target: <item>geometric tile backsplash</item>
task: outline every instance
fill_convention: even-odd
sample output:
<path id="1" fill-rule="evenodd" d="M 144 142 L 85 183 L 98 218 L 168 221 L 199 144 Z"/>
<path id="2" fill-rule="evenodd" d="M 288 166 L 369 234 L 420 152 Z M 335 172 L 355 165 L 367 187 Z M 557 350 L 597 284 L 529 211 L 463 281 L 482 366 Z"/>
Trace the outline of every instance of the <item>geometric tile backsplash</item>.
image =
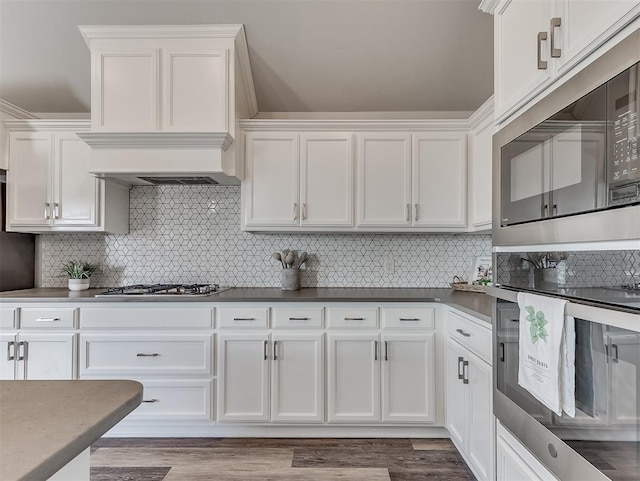
<path id="1" fill-rule="evenodd" d="M 302 278 L 302 287 L 448 287 L 454 275 L 468 277 L 473 256 L 491 254 L 491 236 L 483 234 L 271 234 L 242 232 L 240 228 L 240 186 L 135 186 L 130 193 L 130 233 L 125 235 L 87 234 L 57 234 L 41 236 L 42 287 L 66 287 L 66 278 L 61 276 L 60 267 L 70 259 L 84 260 L 101 265 L 102 272 L 93 276 L 91 286 L 106 287 L 139 283 L 176 282 L 199 282 L 241 287 L 280 287 L 280 269 L 271 254 L 286 248 L 309 252 L 310 258 Z M 394 274 L 385 274 L 384 260 L 391 257 L 394 264 Z"/>

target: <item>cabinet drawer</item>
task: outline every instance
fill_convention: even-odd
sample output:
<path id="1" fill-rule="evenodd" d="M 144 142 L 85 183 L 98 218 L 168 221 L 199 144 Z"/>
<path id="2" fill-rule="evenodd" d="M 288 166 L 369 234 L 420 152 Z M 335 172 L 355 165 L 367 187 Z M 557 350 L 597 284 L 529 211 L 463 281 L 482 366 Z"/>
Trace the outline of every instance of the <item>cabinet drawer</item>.
<path id="1" fill-rule="evenodd" d="M 212 381 L 186 380 L 172 380 L 168 381 L 150 380 L 139 380 L 144 387 L 142 404 L 132 412 L 126 419 L 147 420 L 155 419 L 168 420 L 212 420 Z"/>
<path id="2" fill-rule="evenodd" d="M 425 308 L 381 308 L 381 322 L 383 328 L 433 329 L 435 325 L 435 309 L 430 307 Z"/>
<path id="3" fill-rule="evenodd" d="M 99 307 L 94 308 L 80 308 L 80 328 L 103 328 L 132 329 L 149 328 L 153 329 L 174 328 L 186 329 L 191 328 L 199 328 L 204 329 L 212 327 L 212 308 L 206 308 L 170 307 L 172 308 L 152 307 L 137 308 L 133 307 L 116 308 L 110 307 Z"/>
<path id="4" fill-rule="evenodd" d="M 74 328 L 78 309 L 74 308 L 20 308 L 20 327 L 24 329 L 35 328 L 39 329 L 60 328 Z"/>
<path id="5" fill-rule="evenodd" d="M 448 311 L 447 316 L 447 332 L 450 337 L 454 339 L 490 364 L 492 364 L 491 353 L 491 330 L 480 325 L 452 311 Z"/>
<path id="6" fill-rule="evenodd" d="M 0 308 L 0 329 L 12 329 L 17 328 L 17 314 L 18 308 Z"/>
<path id="7" fill-rule="evenodd" d="M 178 375 L 197 375 L 208 376 L 212 375 L 212 335 L 157 334 L 132 336 L 127 334 L 107 335 L 80 335 L 80 375 L 97 376 L 122 376 L 126 375 L 143 376 L 156 376 L 169 377 Z"/>
<path id="8" fill-rule="evenodd" d="M 327 310 L 328 328 L 377 328 L 377 320 L 378 308 L 361 308 L 357 307 L 344 307 L 328 308 Z"/>
<path id="9" fill-rule="evenodd" d="M 264 307 L 260 308 L 232 308 L 217 308 L 218 323 L 218 327 L 223 328 L 247 328 L 251 329 L 260 328 L 268 328 L 268 308 Z"/>
<path id="10" fill-rule="evenodd" d="M 498 304 L 497 319 L 498 329 L 502 331 L 517 331 L 519 326 L 519 309 L 509 306 L 502 305 Z"/>
<path id="11" fill-rule="evenodd" d="M 322 313 L 323 311 L 321 307 L 315 308 L 272 308 L 273 326 L 275 328 L 322 328 Z"/>

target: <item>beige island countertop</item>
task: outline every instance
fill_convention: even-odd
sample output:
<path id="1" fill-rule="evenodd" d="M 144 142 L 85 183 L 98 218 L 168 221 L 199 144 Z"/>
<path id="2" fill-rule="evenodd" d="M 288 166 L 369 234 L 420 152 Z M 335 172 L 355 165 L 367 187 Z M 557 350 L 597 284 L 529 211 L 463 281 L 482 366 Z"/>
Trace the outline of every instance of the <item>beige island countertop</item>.
<path id="1" fill-rule="evenodd" d="M 139 405 L 142 401 L 143 387 L 137 381 L 121 380 L 74 380 L 70 381 L 0 381 L 0 479 L 4 481 L 34 480 L 46 480 L 86 450 L 94 442 Z"/>

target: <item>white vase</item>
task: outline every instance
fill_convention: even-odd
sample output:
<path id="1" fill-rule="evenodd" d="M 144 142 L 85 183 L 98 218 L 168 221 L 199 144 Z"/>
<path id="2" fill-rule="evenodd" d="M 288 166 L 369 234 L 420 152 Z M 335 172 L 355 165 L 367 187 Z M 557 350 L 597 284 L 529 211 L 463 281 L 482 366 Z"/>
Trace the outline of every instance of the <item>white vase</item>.
<path id="1" fill-rule="evenodd" d="M 68 279 L 68 287 L 70 291 L 77 291 L 86 290 L 89 288 L 90 284 L 90 280 L 91 279 L 88 278 L 84 279 Z"/>

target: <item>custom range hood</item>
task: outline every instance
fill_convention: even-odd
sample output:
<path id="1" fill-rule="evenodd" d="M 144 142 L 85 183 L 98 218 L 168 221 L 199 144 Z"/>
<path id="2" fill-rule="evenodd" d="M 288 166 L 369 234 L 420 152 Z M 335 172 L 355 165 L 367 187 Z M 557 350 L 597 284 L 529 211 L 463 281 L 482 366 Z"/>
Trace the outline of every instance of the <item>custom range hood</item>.
<path id="1" fill-rule="evenodd" d="M 90 172 L 100 178 L 114 178 L 127 183 L 140 185 L 173 183 L 188 184 L 239 184 L 243 177 L 243 165 L 239 142 L 234 141 L 240 133 L 238 121 L 256 116 L 257 106 L 243 25 L 192 25 L 146 26 L 79 26 L 80 30 L 91 52 L 91 131 L 77 134 L 92 148 Z"/>

